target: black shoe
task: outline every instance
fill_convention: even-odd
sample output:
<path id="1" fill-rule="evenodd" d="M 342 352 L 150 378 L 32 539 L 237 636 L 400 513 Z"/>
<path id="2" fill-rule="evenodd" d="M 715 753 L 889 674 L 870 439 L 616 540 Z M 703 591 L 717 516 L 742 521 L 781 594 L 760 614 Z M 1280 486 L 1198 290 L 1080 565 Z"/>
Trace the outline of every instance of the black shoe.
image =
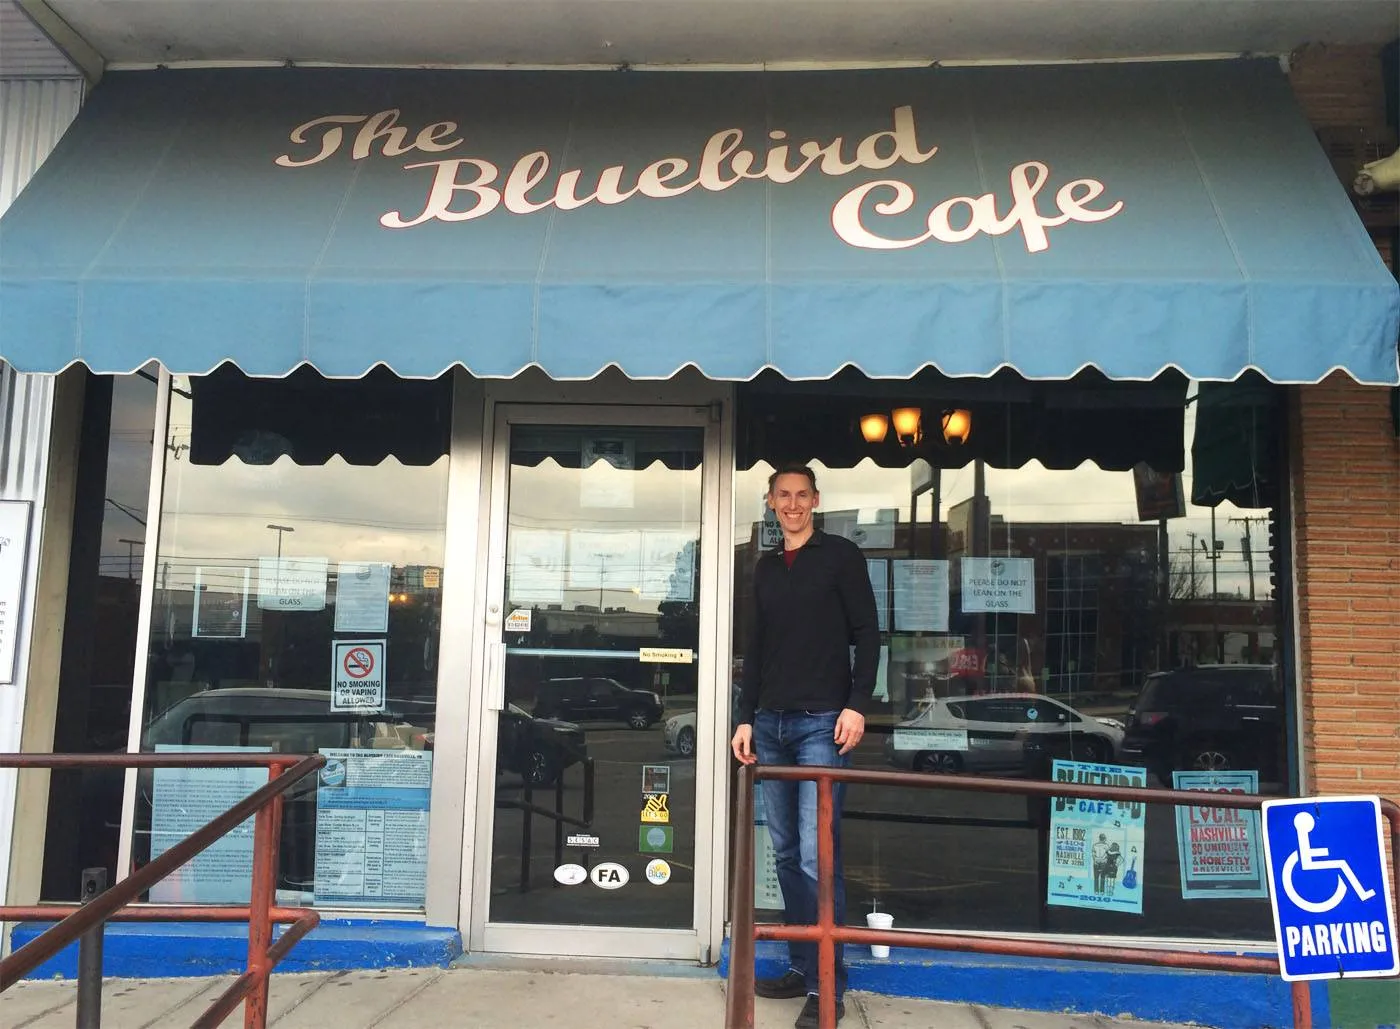
<path id="1" fill-rule="evenodd" d="M 788 999 L 804 997 L 808 994 L 803 974 L 790 970 L 779 978 L 756 979 L 754 989 L 756 996 L 771 999 Z"/>
<path id="2" fill-rule="evenodd" d="M 808 995 L 806 1002 L 794 1024 L 796 1029 L 819 1029 L 819 998 L 815 995 Z M 839 1024 L 845 1014 L 844 1001 L 838 1000 L 836 1004 L 836 1019 Z"/>

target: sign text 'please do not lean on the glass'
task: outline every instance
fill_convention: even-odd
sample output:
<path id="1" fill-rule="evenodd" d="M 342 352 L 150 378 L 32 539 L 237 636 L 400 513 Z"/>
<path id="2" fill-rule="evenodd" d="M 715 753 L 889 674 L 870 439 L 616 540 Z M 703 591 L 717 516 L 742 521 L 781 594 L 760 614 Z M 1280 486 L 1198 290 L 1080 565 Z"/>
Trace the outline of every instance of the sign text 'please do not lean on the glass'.
<path id="1" fill-rule="evenodd" d="M 660 199 L 679 197 L 697 188 L 718 194 L 746 180 L 765 180 L 779 185 L 795 181 L 812 169 L 831 177 L 928 163 L 940 148 L 920 149 L 912 105 L 894 108 L 891 128 L 869 134 L 850 147 L 844 139 L 794 141 L 780 128 L 768 132 L 769 144 L 762 154 L 745 146 L 745 132 L 731 127 L 711 134 L 693 157 L 664 156 L 633 172 L 620 163 L 588 175 L 581 169 L 555 169 L 553 156 L 541 149 L 520 155 L 503 175 L 500 165 L 479 157 L 459 156 L 404 163 L 404 170 L 426 170 L 432 178 L 420 212 L 388 211 L 378 219 L 385 228 L 405 229 L 431 222 L 468 222 L 501 209 L 521 216 L 553 208 L 564 212 L 593 204 L 616 205 L 638 196 Z M 837 200 L 829 214 L 834 234 L 853 247 L 877 250 L 905 249 L 932 241 L 958 244 L 981 234 L 997 237 L 1019 229 L 1028 251 L 1035 253 L 1049 249 L 1048 230 L 1073 222 L 1105 222 L 1124 210 L 1122 199 L 1095 206 L 1107 189 L 1102 181 L 1081 177 L 1064 183 L 1053 193 L 1054 214 L 1040 210 L 1040 196 L 1051 176 L 1046 163 L 1032 160 L 1016 164 L 1009 172 L 1010 203 L 1002 214 L 995 193 L 944 198 L 928 211 L 923 232 L 899 237 L 879 234 L 879 218 L 909 213 L 917 200 L 914 187 L 899 178 L 881 178 L 856 185 Z M 338 155 L 348 143 L 351 160 L 453 152 L 466 144 L 455 121 L 438 121 L 414 130 L 398 123 L 401 111 L 392 108 L 372 114 L 332 114 L 306 121 L 291 131 L 288 138 L 298 148 L 274 158 L 278 166 L 295 169 L 314 165 Z"/>

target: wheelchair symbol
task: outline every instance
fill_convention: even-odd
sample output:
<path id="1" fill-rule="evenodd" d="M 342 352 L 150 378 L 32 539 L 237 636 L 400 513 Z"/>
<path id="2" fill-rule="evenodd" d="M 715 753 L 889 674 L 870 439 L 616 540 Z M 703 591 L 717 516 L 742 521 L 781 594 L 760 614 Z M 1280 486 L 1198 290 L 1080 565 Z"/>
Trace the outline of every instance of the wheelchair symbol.
<path id="1" fill-rule="evenodd" d="M 1346 860 L 1328 858 L 1328 849 L 1312 847 L 1309 836 L 1315 827 L 1315 818 L 1309 812 L 1300 812 L 1293 818 L 1298 838 L 1298 849 L 1286 858 L 1282 871 L 1283 888 L 1293 904 L 1305 911 L 1321 914 L 1332 910 L 1343 902 L 1349 885 L 1361 901 L 1366 901 L 1375 896 L 1375 891 L 1364 888 Z M 1332 870 L 1340 873 L 1336 880 L 1336 887 L 1330 898 L 1323 901 L 1310 901 L 1301 896 L 1293 884 L 1293 875 L 1300 865 L 1304 871 Z"/>

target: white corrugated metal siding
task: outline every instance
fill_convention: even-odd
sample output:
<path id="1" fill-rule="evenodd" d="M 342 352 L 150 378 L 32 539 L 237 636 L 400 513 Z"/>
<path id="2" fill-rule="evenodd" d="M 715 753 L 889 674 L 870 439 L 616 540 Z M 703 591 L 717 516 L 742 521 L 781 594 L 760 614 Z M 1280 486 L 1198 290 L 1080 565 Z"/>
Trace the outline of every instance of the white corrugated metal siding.
<path id="1" fill-rule="evenodd" d="M 0 0 L 0 78 L 61 78 L 79 74 L 67 57 L 31 20 L 12 0 Z"/>
<path id="2" fill-rule="evenodd" d="M 4 211 L 52 150 L 77 113 L 84 94 L 84 81 L 78 77 L 52 79 L 0 79 L 0 215 Z"/>
<path id="3" fill-rule="evenodd" d="M 44 523 L 48 450 L 52 416 L 53 376 L 17 374 L 0 362 L 0 499 L 32 501 L 33 508 L 23 600 L 12 625 L 17 632 L 15 682 L 0 686 L 0 752 L 19 750 L 24 711 L 35 592 L 39 575 L 40 528 Z M 72 77 L 36 79 L 0 78 L 0 214 L 5 210 L 49 154 L 79 110 L 85 88 L 81 79 Z M 0 770 L 0 899 L 7 895 L 17 778 L 12 770 Z M 8 4 L 0 10 L 0 18 L 7 18 Z M 8 28 L 9 20 L 0 21 L 0 29 Z"/>

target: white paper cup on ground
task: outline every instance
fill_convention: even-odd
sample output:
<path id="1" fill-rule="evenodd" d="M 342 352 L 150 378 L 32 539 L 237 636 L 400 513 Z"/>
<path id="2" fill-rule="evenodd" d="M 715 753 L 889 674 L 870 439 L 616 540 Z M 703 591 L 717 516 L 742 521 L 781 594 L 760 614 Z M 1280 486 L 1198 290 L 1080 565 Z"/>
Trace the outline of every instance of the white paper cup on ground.
<path id="1" fill-rule="evenodd" d="M 893 928 L 893 915 L 887 912 L 872 911 L 866 915 L 868 928 L 886 930 Z M 888 958 L 890 954 L 890 946 L 871 944 L 871 957 L 878 958 Z"/>

